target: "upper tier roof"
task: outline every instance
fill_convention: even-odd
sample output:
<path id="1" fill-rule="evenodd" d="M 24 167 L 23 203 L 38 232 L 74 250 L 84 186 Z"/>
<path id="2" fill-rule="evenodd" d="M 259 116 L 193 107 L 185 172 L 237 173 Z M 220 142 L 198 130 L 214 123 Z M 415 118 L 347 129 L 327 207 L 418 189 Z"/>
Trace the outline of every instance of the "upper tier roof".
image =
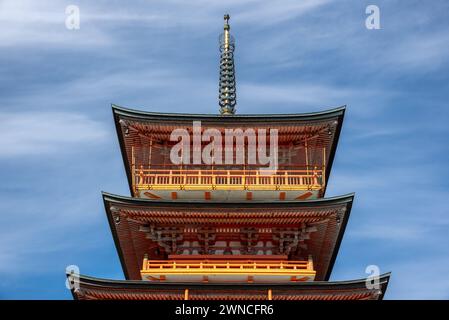
<path id="1" fill-rule="evenodd" d="M 289 114 L 243 114 L 226 116 L 205 114 L 158 113 L 134 110 L 112 105 L 113 114 L 123 159 L 131 192 L 134 196 L 133 188 L 132 161 L 133 155 L 138 163 L 140 159 L 148 159 L 148 154 L 133 154 L 133 146 L 137 144 L 148 145 L 150 135 L 155 141 L 167 140 L 174 128 L 190 128 L 194 121 L 201 121 L 202 127 L 212 127 L 247 128 L 251 127 L 279 129 L 279 144 L 290 142 L 304 143 L 307 138 L 310 159 L 315 159 L 325 165 L 325 183 L 321 195 L 323 197 L 333 162 L 340 134 L 345 112 L 345 106 L 320 112 Z M 323 158 L 323 148 L 326 152 Z M 324 158 L 324 162 L 320 159 Z"/>
<path id="2" fill-rule="evenodd" d="M 317 280 L 325 280 L 329 279 L 352 207 L 353 194 L 338 197 L 314 200 L 274 202 L 270 201 L 236 202 L 225 202 L 185 201 L 175 202 L 171 201 L 139 199 L 119 196 L 103 193 L 106 212 L 125 275 L 127 279 L 140 279 L 140 271 L 144 254 L 148 253 L 152 259 L 158 259 L 157 255 L 152 257 L 149 249 L 159 246 L 157 242 L 153 241 L 147 229 L 151 225 L 155 228 L 174 228 L 180 232 L 187 227 L 191 229 L 210 228 L 238 228 L 243 230 L 247 228 L 260 228 L 263 234 L 267 228 L 272 230 L 269 234 L 280 231 L 290 233 L 296 230 L 309 230 L 305 236 L 305 243 L 304 254 L 311 254 L 313 258 Z M 220 232 L 229 232 L 225 230 Z"/>
<path id="3" fill-rule="evenodd" d="M 263 122 L 286 121 L 310 121 L 332 119 L 339 116 L 343 117 L 345 112 L 346 106 L 343 106 L 323 111 L 306 113 L 282 114 L 236 114 L 228 116 L 224 116 L 217 114 L 199 114 L 177 113 L 167 113 L 151 112 L 131 109 L 112 104 L 113 113 L 116 115 L 132 118 L 136 120 L 146 120 L 153 121 L 157 120 L 161 121 L 187 121 L 198 120 L 213 121 L 221 123 L 248 122 Z"/>

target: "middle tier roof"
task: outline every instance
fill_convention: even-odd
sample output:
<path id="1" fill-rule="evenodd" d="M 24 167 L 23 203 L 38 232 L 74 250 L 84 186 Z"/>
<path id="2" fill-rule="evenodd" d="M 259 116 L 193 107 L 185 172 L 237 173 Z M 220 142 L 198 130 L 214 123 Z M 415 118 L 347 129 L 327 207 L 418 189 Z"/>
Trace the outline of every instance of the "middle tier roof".
<path id="1" fill-rule="evenodd" d="M 303 201 L 262 201 L 242 202 L 172 201 L 139 199 L 103 193 L 104 204 L 115 243 L 126 278 L 133 280 L 141 279 L 141 273 L 143 257 L 147 254 L 149 259 L 157 260 L 187 256 L 198 259 L 205 257 L 226 255 L 226 260 L 235 257 L 253 259 L 274 256 L 281 260 L 302 259 L 312 256 L 316 272 L 315 280 L 328 280 L 341 242 L 351 209 L 354 196 L 353 194 L 337 197 Z"/>

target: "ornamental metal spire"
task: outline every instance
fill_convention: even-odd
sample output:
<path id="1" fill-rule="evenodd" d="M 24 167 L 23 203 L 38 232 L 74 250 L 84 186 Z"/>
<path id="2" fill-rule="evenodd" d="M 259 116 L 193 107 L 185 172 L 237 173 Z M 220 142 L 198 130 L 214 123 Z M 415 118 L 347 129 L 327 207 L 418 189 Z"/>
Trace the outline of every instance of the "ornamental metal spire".
<path id="1" fill-rule="evenodd" d="M 230 16 L 225 13 L 224 18 L 225 22 L 224 27 L 224 33 L 220 35 L 220 50 L 221 54 L 220 61 L 220 69 L 219 92 L 219 97 L 220 113 L 223 115 L 232 115 L 235 113 L 236 95 L 235 74 L 233 53 L 235 46 L 235 40 L 230 34 L 230 27 L 228 23 Z"/>

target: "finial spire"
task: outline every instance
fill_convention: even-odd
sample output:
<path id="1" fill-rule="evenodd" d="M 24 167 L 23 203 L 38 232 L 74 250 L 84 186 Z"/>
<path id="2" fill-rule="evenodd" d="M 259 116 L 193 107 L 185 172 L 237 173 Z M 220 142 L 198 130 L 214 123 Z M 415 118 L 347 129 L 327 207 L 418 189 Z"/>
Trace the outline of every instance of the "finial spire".
<path id="1" fill-rule="evenodd" d="M 220 71 L 219 94 L 220 113 L 223 115 L 233 115 L 235 112 L 236 97 L 235 74 L 233 52 L 234 52 L 235 44 L 234 38 L 230 35 L 229 14 L 224 14 L 224 33 L 220 37 L 220 49 L 221 53 L 220 62 Z"/>

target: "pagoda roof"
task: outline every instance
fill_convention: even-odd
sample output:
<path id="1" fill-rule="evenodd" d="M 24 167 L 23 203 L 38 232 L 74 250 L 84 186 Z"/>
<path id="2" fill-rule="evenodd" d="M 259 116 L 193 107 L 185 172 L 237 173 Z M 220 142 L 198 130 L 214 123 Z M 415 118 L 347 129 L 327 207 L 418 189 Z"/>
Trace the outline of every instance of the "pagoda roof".
<path id="1" fill-rule="evenodd" d="M 123 121 L 134 124 L 137 129 L 141 132 L 148 132 L 149 128 L 153 128 L 158 133 L 154 133 L 156 139 L 169 135 L 172 129 L 181 126 L 192 125 L 192 121 L 201 121 L 206 125 L 235 126 L 241 126 L 245 124 L 271 128 L 279 127 L 284 129 L 287 139 L 292 139 L 292 137 L 299 137 L 303 134 L 310 134 L 314 136 L 317 144 L 318 143 L 327 149 L 327 154 L 325 176 L 326 181 L 323 192 L 324 195 L 331 170 L 343 122 L 346 106 L 340 107 L 318 112 L 287 114 L 236 114 L 226 116 L 215 114 L 160 113 L 143 111 L 126 108 L 112 104 L 112 109 L 117 133 L 130 189 L 132 195 L 133 192 L 131 169 L 132 158 L 131 145 L 142 138 L 142 135 L 130 130 L 129 134 L 126 135 L 121 124 Z M 279 130 L 280 138 L 281 139 L 282 130 Z M 326 130 L 331 130 L 329 135 Z"/>
<path id="2" fill-rule="evenodd" d="M 155 200 L 125 197 L 106 193 L 102 193 L 107 216 L 126 279 L 140 279 L 141 259 L 150 247 L 155 245 L 140 228 L 148 224 L 183 228 L 187 226 L 200 226 L 204 225 L 225 226 L 258 226 L 263 228 L 267 226 L 278 227 L 297 227 L 303 224 L 315 226 L 316 232 L 311 233 L 308 242 L 308 254 L 312 255 L 317 273 L 316 280 L 328 280 L 330 276 L 351 210 L 354 194 L 336 197 L 302 201 L 287 201 L 215 202 L 194 200 L 184 201 Z M 155 259 L 159 257 L 149 257 Z"/>
<path id="3" fill-rule="evenodd" d="M 207 283 L 181 283 L 122 280 L 114 280 L 95 278 L 82 275 L 71 276 L 67 275 L 72 282 L 72 287 L 71 291 L 74 299 L 81 300 L 88 299 L 118 300 L 122 299 L 129 300 L 184 300 L 186 289 L 188 289 L 188 300 L 266 300 L 269 289 L 273 300 L 382 300 L 386 291 L 389 282 L 390 272 L 379 276 L 379 289 L 369 289 L 366 285 L 366 279 L 362 279 L 346 281 L 327 281 L 297 282 L 286 284 L 268 283 L 232 283 L 217 284 Z"/>
<path id="4" fill-rule="evenodd" d="M 200 114 L 178 113 L 169 113 L 151 112 L 138 110 L 127 108 L 112 104 L 112 108 L 114 116 L 121 116 L 136 120 L 147 121 L 190 121 L 197 120 L 212 121 L 222 123 L 247 122 L 261 122 L 288 121 L 302 121 L 329 120 L 339 116 L 343 117 L 345 112 L 346 106 L 343 106 L 323 111 L 306 113 L 280 114 L 236 114 L 224 116 L 219 114 Z"/>

